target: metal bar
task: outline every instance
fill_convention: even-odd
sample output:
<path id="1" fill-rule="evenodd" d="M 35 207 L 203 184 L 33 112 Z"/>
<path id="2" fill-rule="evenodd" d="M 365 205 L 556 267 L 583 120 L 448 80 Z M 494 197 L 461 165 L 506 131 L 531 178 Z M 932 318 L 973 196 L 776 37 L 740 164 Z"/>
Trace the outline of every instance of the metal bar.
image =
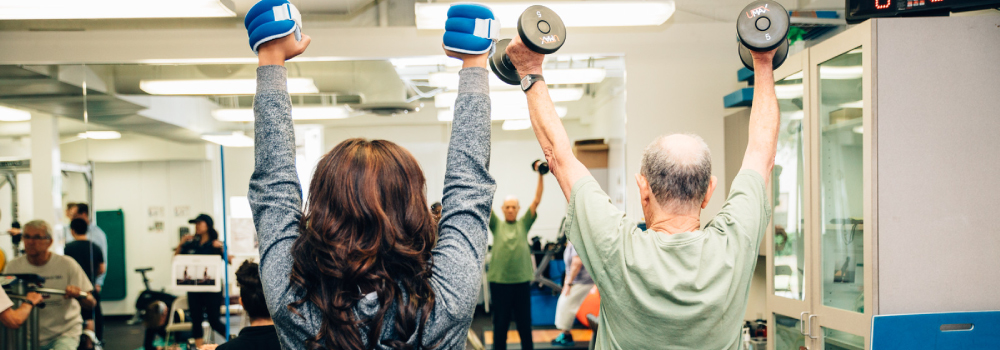
<path id="1" fill-rule="evenodd" d="M 228 284 L 229 280 L 228 265 L 229 267 L 228 254 L 227 222 L 226 207 L 225 172 L 224 148 L 221 144 L 219 147 L 220 153 L 220 158 L 222 197 L 222 203 L 223 215 L 222 219 L 223 227 L 223 242 L 224 258 L 225 282 L 223 286 L 224 296 L 224 303 L 226 311 L 226 332 L 225 336 L 227 343 L 230 339 L 231 315 Z"/>
<path id="2" fill-rule="evenodd" d="M 31 350 L 40 350 L 39 322 L 39 310 L 33 307 L 30 313 L 30 324 Z"/>

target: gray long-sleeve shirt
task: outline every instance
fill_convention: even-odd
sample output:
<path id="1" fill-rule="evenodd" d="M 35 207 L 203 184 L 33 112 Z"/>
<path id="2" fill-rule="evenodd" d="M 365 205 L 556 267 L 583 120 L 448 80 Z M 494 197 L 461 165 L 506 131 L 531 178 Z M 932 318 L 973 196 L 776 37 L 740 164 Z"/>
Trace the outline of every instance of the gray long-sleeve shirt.
<path id="1" fill-rule="evenodd" d="M 423 343 L 427 345 L 438 343 L 438 349 L 463 349 L 482 283 L 482 268 L 487 246 L 487 225 L 496 184 L 488 171 L 490 154 L 490 106 L 487 72 L 484 68 L 468 68 L 460 71 L 460 83 L 447 159 L 442 216 L 439 225 L 439 237 L 433 252 L 433 273 L 430 282 L 436 297 L 435 304 L 425 328 Z M 289 310 L 288 305 L 301 299 L 305 292 L 290 283 L 289 276 L 293 262 L 290 253 L 293 242 L 299 235 L 299 224 L 302 217 L 302 194 L 295 167 L 295 148 L 290 96 L 287 92 L 287 70 L 281 66 L 264 66 L 257 69 L 257 93 L 254 100 L 255 126 L 255 169 L 250 182 L 249 199 L 259 240 L 261 277 L 268 306 L 284 350 L 305 348 L 305 340 L 318 334 L 323 317 L 320 309 L 308 301 L 297 308 L 298 315 Z M 375 293 L 369 293 L 361 299 L 354 310 L 361 320 L 375 315 L 380 304 Z M 394 330 L 395 310 L 387 310 L 379 339 L 395 339 L 399 337 Z M 367 329 L 358 329 L 362 339 L 367 340 Z M 408 340 L 409 345 L 417 343 L 415 335 Z M 387 349 L 379 344 L 376 349 Z"/>

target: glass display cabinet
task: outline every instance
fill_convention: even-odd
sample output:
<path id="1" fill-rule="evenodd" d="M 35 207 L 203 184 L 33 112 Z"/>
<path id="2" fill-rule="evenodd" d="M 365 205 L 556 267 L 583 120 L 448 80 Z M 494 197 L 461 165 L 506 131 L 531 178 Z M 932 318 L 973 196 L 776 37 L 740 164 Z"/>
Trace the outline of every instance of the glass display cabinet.
<path id="1" fill-rule="evenodd" d="M 1000 246 L 1000 236 L 988 225 L 1000 206 L 989 194 L 1000 190 L 995 181 L 965 188 L 954 181 L 1000 172 L 1000 163 L 982 160 L 1000 158 L 1000 123 L 997 119 L 1000 69 L 991 61 L 1000 56 L 1000 46 L 982 44 L 996 40 L 989 27 L 1000 25 L 1000 16 L 986 15 L 977 17 L 891 18 L 868 20 L 789 57 L 775 73 L 777 95 L 781 111 L 781 125 L 772 180 L 773 220 L 761 252 L 767 261 L 768 350 L 835 349 L 869 349 L 871 317 L 888 314 L 967 311 L 1000 309 L 1000 299 L 990 297 L 1000 285 L 999 269 L 968 269 L 978 266 L 1000 266 L 1000 256 L 987 248 Z M 956 233 L 962 238 L 942 237 Z"/>

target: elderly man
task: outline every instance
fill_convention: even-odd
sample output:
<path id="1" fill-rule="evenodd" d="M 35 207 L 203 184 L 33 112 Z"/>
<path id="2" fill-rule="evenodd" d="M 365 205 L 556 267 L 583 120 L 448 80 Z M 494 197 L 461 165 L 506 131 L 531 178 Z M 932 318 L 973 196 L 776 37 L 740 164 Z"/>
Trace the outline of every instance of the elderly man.
<path id="1" fill-rule="evenodd" d="M 91 310 L 97 302 L 88 292 L 84 298 L 83 293 L 92 291 L 93 287 L 86 274 L 76 261 L 71 258 L 49 252 L 53 240 L 51 228 L 45 221 L 35 220 L 25 224 L 22 232 L 25 245 L 25 255 L 10 261 L 3 272 L 7 274 L 37 274 L 45 279 L 44 287 L 52 289 L 66 290 L 63 297 L 49 296 L 45 298 L 46 307 L 39 311 L 39 337 L 42 350 L 75 350 L 79 346 L 83 322 L 81 315 L 81 307 Z"/>
<path id="2" fill-rule="evenodd" d="M 672 135 L 658 138 L 647 147 L 643 155 L 640 172 L 636 177 L 647 230 L 643 231 L 620 210 L 613 205 L 583 164 L 574 157 L 568 137 L 557 115 L 544 83 L 525 84 L 532 126 L 551 168 L 569 202 L 567 217 L 569 237 L 601 292 L 602 299 L 597 344 L 600 349 L 740 349 L 739 335 L 760 242 L 769 220 L 770 212 L 766 189 L 773 164 L 779 127 L 779 107 L 775 96 L 772 63 L 774 52 L 753 53 L 756 83 L 751 114 L 749 142 L 740 173 L 734 180 L 727 200 L 721 211 L 703 227 L 699 219 L 716 186 L 716 178 L 711 175 L 710 151 L 704 141 L 693 135 Z M 522 78 L 529 82 L 541 79 L 543 55 L 532 52 L 517 38 L 506 50 Z"/>
<path id="3" fill-rule="evenodd" d="M 491 213 L 489 226 L 494 238 L 487 275 L 493 307 L 494 332 L 493 337 L 494 349 L 502 350 L 506 349 L 507 333 L 512 318 L 516 323 L 522 349 L 533 349 L 531 312 L 530 283 L 534 275 L 527 235 L 537 216 L 537 210 L 543 191 L 543 175 L 539 173 L 535 198 L 524 215 L 520 219 L 516 218 L 520 208 L 518 198 L 508 195 L 503 204 L 502 209 L 504 220 L 500 220 L 495 213 Z"/>

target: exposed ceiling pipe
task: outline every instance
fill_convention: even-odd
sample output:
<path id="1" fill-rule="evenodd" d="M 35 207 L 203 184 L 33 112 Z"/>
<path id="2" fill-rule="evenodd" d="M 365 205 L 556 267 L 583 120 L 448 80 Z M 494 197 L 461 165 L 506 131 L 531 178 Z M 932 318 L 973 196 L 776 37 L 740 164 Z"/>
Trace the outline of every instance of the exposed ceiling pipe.
<path id="1" fill-rule="evenodd" d="M 378 11 L 379 27 L 388 27 L 389 22 L 388 7 L 388 0 L 378 0 Z"/>

